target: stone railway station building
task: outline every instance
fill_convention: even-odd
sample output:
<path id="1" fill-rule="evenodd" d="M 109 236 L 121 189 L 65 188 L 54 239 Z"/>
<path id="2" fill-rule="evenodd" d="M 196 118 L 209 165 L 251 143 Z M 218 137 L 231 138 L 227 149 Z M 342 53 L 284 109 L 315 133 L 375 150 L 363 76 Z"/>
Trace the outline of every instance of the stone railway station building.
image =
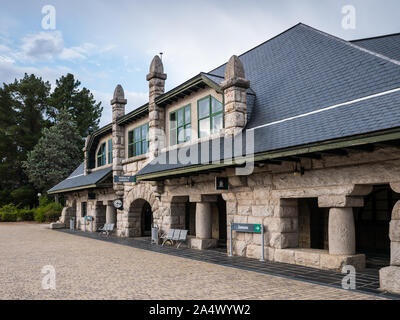
<path id="1" fill-rule="evenodd" d="M 125 113 L 126 100 L 121 85 L 117 86 L 111 102 L 113 121 L 87 137 L 84 150 L 85 160 L 68 178 L 48 191 L 53 194 L 63 194 L 67 200 L 60 221 L 67 224 L 75 216 L 78 229 L 93 231 L 107 222 L 116 224 L 116 235 L 123 237 L 148 237 L 152 226 L 157 226 L 164 232 L 170 228 L 189 229 L 189 246 L 200 250 L 220 246 L 229 248 L 230 223 L 263 224 L 265 231 L 265 256 L 266 260 L 338 270 L 345 264 L 361 269 L 379 260 L 381 289 L 400 294 L 400 34 L 348 42 L 302 24 L 299 24 L 241 55 L 231 57 L 227 63 L 207 73 L 201 73 L 165 93 L 166 74 L 160 57 L 154 56 L 147 79 L 149 86 L 149 102 L 129 113 Z M 261 254 L 261 235 L 256 233 L 239 233 L 233 232 L 233 254 L 258 259 Z M 120 183 L 115 176 L 135 176 L 135 182 Z M 222 190 L 216 187 L 216 177 L 229 184 Z M 124 202 L 121 210 L 115 209 L 112 201 L 119 198 Z M 91 222 L 84 216 L 95 217 Z"/>

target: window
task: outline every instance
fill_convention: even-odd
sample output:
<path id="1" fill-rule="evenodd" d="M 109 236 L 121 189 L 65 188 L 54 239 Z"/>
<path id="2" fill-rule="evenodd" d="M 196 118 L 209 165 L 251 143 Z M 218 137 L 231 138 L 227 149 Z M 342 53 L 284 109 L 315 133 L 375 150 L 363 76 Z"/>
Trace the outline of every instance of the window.
<path id="1" fill-rule="evenodd" d="M 112 139 L 109 139 L 108 142 L 108 162 L 110 165 L 113 161 L 112 148 Z"/>
<path id="2" fill-rule="evenodd" d="M 97 167 L 100 167 L 106 164 L 106 144 L 104 143 L 102 143 L 97 154 Z"/>
<path id="3" fill-rule="evenodd" d="M 189 141 L 191 140 L 191 104 L 170 113 L 170 146 L 177 144 Z"/>
<path id="4" fill-rule="evenodd" d="M 209 95 L 208 97 L 198 100 L 198 134 L 199 138 L 205 137 L 211 134 L 218 133 L 223 127 L 223 104 L 213 97 Z"/>
<path id="5" fill-rule="evenodd" d="M 81 202 L 81 217 L 85 217 L 87 214 L 87 202 Z"/>
<path id="6" fill-rule="evenodd" d="M 145 124 L 141 126 L 136 128 L 135 129 L 128 132 L 128 157 L 132 157 L 147 153 L 148 151 L 149 143 L 148 138 L 149 124 Z"/>

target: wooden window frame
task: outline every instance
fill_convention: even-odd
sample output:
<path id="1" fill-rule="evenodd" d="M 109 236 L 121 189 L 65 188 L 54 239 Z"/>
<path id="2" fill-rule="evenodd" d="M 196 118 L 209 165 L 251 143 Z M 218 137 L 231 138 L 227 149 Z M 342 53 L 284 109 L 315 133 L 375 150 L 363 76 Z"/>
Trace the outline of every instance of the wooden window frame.
<path id="1" fill-rule="evenodd" d="M 191 104 L 188 104 L 176 110 L 170 112 L 169 115 L 169 123 L 170 121 L 169 130 L 169 145 L 171 146 L 176 145 L 187 142 L 191 140 L 192 132 L 192 117 Z M 178 125 L 177 116 L 178 112 L 182 110 L 183 112 L 183 123 L 180 125 Z M 184 132 L 184 139 L 185 140 L 181 141 L 178 139 L 178 133 L 180 128 L 183 128 Z M 190 120 L 186 123 L 186 110 L 189 110 L 190 116 Z M 190 126 L 190 138 L 187 140 L 186 130 L 188 129 L 187 126 Z M 174 144 L 171 140 L 171 132 L 174 131 L 175 133 L 175 142 Z M 171 117 L 174 113 L 175 115 L 175 121 L 171 121 Z M 175 124 L 174 128 L 171 124 Z"/>
<path id="2" fill-rule="evenodd" d="M 128 132 L 128 158 L 134 157 L 137 156 L 148 153 L 149 145 L 149 138 L 148 140 L 149 134 L 149 123 L 145 123 L 145 124 L 139 126 L 129 131 Z M 137 129 L 140 131 L 140 139 L 136 140 L 135 139 L 135 134 L 134 134 Z M 147 136 L 143 137 L 142 133 L 142 129 L 143 127 L 147 127 Z M 143 142 L 147 142 L 147 151 L 143 153 L 143 150 L 142 146 Z M 140 150 L 136 155 L 136 144 L 140 144 L 139 150 Z"/>
<path id="3" fill-rule="evenodd" d="M 210 125 L 209 132 L 208 136 L 214 134 L 213 129 L 213 121 L 215 117 L 222 114 L 222 129 L 223 129 L 225 125 L 224 120 L 224 104 L 218 100 L 218 99 L 211 95 L 209 95 L 203 98 L 202 98 L 197 101 L 197 110 L 198 120 L 197 118 L 198 124 L 198 138 L 200 138 L 200 121 L 209 118 L 210 120 Z M 200 117 L 200 102 L 207 99 L 208 99 L 209 108 L 209 112 L 208 116 L 202 117 Z M 212 114 L 212 99 L 214 99 L 222 105 L 222 110 L 217 112 L 213 113 Z"/>

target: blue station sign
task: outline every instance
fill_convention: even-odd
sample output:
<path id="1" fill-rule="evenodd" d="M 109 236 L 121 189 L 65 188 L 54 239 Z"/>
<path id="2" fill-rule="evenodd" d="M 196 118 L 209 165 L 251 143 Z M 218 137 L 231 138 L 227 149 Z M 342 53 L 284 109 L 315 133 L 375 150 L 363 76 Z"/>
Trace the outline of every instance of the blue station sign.
<path id="1" fill-rule="evenodd" d="M 136 176 L 114 176 L 114 182 L 117 183 L 131 183 L 136 182 Z"/>
<path id="2" fill-rule="evenodd" d="M 261 224 L 250 224 L 236 223 L 232 223 L 231 226 L 233 231 L 240 232 L 257 233 L 261 233 Z"/>

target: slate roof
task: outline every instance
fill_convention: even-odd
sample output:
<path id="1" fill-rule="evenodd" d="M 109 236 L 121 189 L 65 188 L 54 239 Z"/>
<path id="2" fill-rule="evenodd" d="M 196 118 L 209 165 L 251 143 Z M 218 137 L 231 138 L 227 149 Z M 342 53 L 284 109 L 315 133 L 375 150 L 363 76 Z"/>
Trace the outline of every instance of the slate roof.
<path id="1" fill-rule="evenodd" d="M 245 129 L 254 131 L 255 141 L 255 154 L 306 145 L 400 127 L 400 91 L 389 92 L 400 87 L 400 62 L 395 60 L 400 60 L 400 34 L 353 41 L 349 42 L 325 33 L 301 23 L 239 56 L 251 85 L 247 92 L 248 122 Z M 192 166 L 201 161 L 203 143 L 198 143 L 191 147 L 198 149 L 197 162 L 186 164 L 168 160 L 174 158 L 173 153 L 167 152 L 143 168 L 137 175 L 140 176 Z M 53 191 L 96 183 L 111 171 L 110 167 L 82 177 L 75 174 L 83 171 L 83 167 L 49 191 Z M 201 74 L 218 85 L 224 80 L 225 64 L 209 72 Z M 210 156 L 205 163 L 212 161 L 223 159 L 226 155 L 209 152 Z M 223 151 L 224 138 L 219 138 L 217 142 Z M 180 151 L 188 151 L 189 147 L 180 147 Z M 159 161 L 165 156 L 167 160 L 166 164 Z"/>
<path id="2" fill-rule="evenodd" d="M 350 42 L 354 44 L 373 51 L 386 56 L 393 59 L 400 61 L 400 33 L 394 34 L 383 36 L 371 38 L 354 40 Z"/>
<path id="3" fill-rule="evenodd" d="M 49 190 L 48 189 L 48 193 L 53 193 L 62 192 L 63 190 L 67 190 L 80 187 L 91 186 L 95 185 L 105 178 L 108 174 L 112 172 L 112 167 L 107 168 L 98 170 L 91 173 L 85 176 L 84 173 L 84 163 L 82 163 L 70 176 Z"/>
<path id="4" fill-rule="evenodd" d="M 240 56 L 255 96 L 246 129 L 254 129 L 255 139 L 255 153 L 264 152 L 303 145 L 400 127 L 400 92 L 375 97 L 304 116 L 302 115 L 329 107 L 335 106 L 395 89 L 400 88 L 400 64 L 372 52 L 368 52 L 351 43 L 322 32 L 301 23 Z M 185 167 L 192 165 L 178 163 L 159 164 L 161 158 L 153 161 L 139 172 L 138 176 Z M 225 64 L 207 73 L 222 77 L 225 73 Z M 286 121 L 275 124 L 270 123 L 285 120 Z M 225 158 L 222 153 L 220 159 Z M 171 156 L 167 153 L 167 159 Z"/>

